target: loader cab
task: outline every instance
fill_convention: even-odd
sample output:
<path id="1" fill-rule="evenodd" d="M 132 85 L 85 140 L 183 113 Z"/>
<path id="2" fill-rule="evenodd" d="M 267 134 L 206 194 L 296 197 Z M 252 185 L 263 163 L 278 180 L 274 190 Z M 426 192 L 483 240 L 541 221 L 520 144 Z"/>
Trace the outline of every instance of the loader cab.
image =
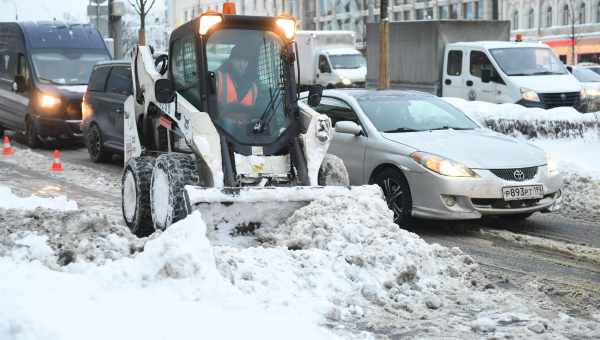
<path id="1" fill-rule="evenodd" d="M 295 20 L 291 18 L 226 15 L 215 13 L 207 13 L 182 26 L 173 32 L 170 42 L 169 78 L 172 82 L 174 91 L 199 110 L 208 113 L 212 121 L 233 152 L 244 155 L 259 153 L 263 155 L 287 154 L 290 139 L 297 135 L 299 129 L 296 85 L 294 67 L 295 56 L 294 49 Z"/>

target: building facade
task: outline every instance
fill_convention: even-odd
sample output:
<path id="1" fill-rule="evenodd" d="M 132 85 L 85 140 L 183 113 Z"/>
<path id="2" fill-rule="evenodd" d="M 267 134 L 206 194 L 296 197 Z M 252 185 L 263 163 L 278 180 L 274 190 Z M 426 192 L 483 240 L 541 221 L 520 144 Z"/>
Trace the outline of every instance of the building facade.
<path id="1" fill-rule="evenodd" d="M 497 0 L 389 0 L 388 17 L 390 21 L 432 20 L 453 19 L 499 19 Z M 316 0 L 316 14 L 313 19 L 315 28 L 321 30 L 352 30 L 357 32 L 358 45 L 362 45 L 366 36 L 366 22 L 379 22 L 380 8 L 380 1 L 376 0 Z"/>
<path id="2" fill-rule="evenodd" d="M 247 15 L 258 15 L 273 16 L 285 13 L 293 15 L 298 18 L 302 10 L 302 4 L 306 1 L 298 0 L 294 1 L 282 0 L 238 0 L 236 1 L 228 1 L 236 3 L 236 9 L 238 14 Z M 202 0 L 170 0 L 169 9 L 169 20 L 170 28 L 173 29 L 189 21 L 208 10 L 222 10 L 222 4 L 226 1 Z"/>
<path id="3" fill-rule="evenodd" d="M 557 55 L 567 64 L 575 64 L 579 62 L 600 62 L 600 0 L 581 0 L 577 1 L 571 0 L 514 0 L 503 2 L 501 10 L 503 17 L 507 20 L 511 20 L 512 33 L 522 32 L 525 40 L 542 41 L 553 47 Z"/>

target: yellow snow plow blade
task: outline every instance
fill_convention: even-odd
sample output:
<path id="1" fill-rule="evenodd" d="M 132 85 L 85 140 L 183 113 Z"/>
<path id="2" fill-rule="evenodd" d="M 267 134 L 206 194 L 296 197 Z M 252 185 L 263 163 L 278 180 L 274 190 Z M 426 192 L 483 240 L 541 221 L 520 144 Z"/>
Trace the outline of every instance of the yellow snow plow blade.
<path id="1" fill-rule="evenodd" d="M 306 205 L 315 200 L 340 197 L 372 197 L 376 199 L 383 199 L 383 194 L 380 188 L 374 185 L 348 187 L 338 186 L 307 186 L 285 187 L 252 187 L 230 188 L 205 188 L 193 186 L 186 186 L 185 191 L 188 214 L 195 210 L 200 210 L 207 225 L 219 226 L 228 225 L 232 227 L 247 225 L 263 225 L 276 226 L 292 215 L 299 208 Z"/>

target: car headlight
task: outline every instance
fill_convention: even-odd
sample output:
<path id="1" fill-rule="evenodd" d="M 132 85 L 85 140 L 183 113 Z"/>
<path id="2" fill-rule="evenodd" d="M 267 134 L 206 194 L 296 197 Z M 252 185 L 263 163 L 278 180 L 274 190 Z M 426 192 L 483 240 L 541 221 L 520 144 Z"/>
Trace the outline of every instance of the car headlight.
<path id="1" fill-rule="evenodd" d="M 585 93 L 585 97 L 600 97 L 600 90 L 594 89 L 589 89 L 585 90 L 584 88 Z"/>
<path id="2" fill-rule="evenodd" d="M 39 103 L 42 108 L 52 108 L 57 106 L 60 105 L 61 101 L 58 97 L 48 94 L 41 94 Z"/>
<path id="3" fill-rule="evenodd" d="M 548 175 L 551 176 L 557 175 L 559 173 L 558 162 L 556 157 L 548 153 L 546 153 L 546 163 L 548 171 Z"/>
<path id="4" fill-rule="evenodd" d="M 586 89 L 584 88 L 583 87 L 580 91 L 580 97 L 581 99 L 585 99 L 588 95 L 588 93 Z"/>
<path id="5" fill-rule="evenodd" d="M 458 162 L 435 155 L 423 152 L 415 152 L 410 155 L 413 160 L 414 160 L 426 168 L 439 174 L 451 177 L 477 177 L 477 174 L 473 170 Z"/>
<path id="6" fill-rule="evenodd" d="M 343 77 L 341 79 L 342 84 L 348 86 L 352 84 L 352 81 L 350 79 Z"/>
<path id="7" fill-rule="evenodd" d="M 520 88 L 522 100 L 523 99 L 529 101 L 536 102 L 540 102 L 539 96 L 538 95 L 535 91 L 525 88 Z"/>

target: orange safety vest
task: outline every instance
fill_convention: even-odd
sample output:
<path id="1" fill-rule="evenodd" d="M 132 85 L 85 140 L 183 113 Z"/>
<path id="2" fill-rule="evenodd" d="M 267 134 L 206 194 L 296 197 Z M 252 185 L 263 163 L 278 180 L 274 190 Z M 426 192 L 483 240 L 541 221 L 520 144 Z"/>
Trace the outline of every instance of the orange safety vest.
<path id="1" fill-rule="evenodd" d="M 238 97 L 232 78 L 227 72 L 225 75 L 226 84 L 225 88 L 226 92 L 226 103 L 231 104 L 238 102 Z M 257 87 L 254 82 L 243 98 L 239 103 L 244 106 L 251 106 L 255 104 L 256 99 L 258 92 Z M 223 75 L 221 71 L 217 71 L 217 87 L 218 97 L 222 99 L 223 91 Z"/>

